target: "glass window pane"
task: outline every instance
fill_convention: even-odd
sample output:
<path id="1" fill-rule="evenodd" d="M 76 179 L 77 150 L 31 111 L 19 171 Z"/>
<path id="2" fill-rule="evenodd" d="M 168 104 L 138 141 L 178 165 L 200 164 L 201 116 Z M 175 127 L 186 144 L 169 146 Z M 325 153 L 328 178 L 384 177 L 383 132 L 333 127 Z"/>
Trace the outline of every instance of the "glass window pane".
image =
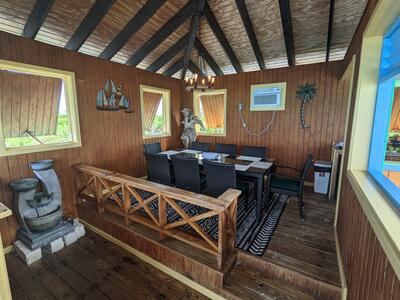
<path id="1" fill-rule="evenodd" d="M 398 187 L 400 187 L 400 172 L 396 171 L 383 171 L 384 176 L 385 176 L 389 179 Z"/>
<path id="2" fill-rule="evenodd" d="M 202 133 L 223 134 L 225 129 L 225 104 L 224 93 L 220 93 L 222 94 L 202 95 L 199 98 L 199 109 L 198 116 L 202 121 L 204 125 L 204 128 L 199 127 L 199 132 Z"/>
<path id="3" fill-rule="evenodd" d="M 393 94 L 392 111 L 391 109 L 390 121 L 388 130 L 388 134 L 385 160 L 388 162 L 400 162 L 400 88 L 396 87 Z"/>
<path id="4" fill-rule="evenodd" d="M 145 134 L 148 135 L 153 135 L 162 134 L 164 131 L 164 114 L 163 95 L 159 93 L 144 91 L 143 93 L 144 115 L 143 113 Z"/>

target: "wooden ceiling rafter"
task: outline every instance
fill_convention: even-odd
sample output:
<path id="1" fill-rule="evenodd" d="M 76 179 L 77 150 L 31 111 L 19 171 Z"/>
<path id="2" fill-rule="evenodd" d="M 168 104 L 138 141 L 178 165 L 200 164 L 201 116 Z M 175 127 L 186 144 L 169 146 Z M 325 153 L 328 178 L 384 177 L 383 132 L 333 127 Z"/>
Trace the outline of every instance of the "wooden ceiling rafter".
<path id="1" fill-rule="evenodd" d="M 129 66 L 136 66 L 151 52 L 158 46 L 173 32 L 194 13 L 197 7 L 197 1 L 191 0 L 177 13 L 170 19 L 147 41 L 130 57 L 126 63 Z"/>
<path id="2" fill-rule="evenodd" d="M 288 65 L 292 67 L 295 63 L 294 37 L 293 34 L 292 21 L 289 0 L 279 0 L 279 4 L 281 16 L 282 26 L 284 34 L 285 44 L 287 55 Z"/>
<path id="3" fill-rule="evenodd" d="M 215 74 L 220 76 L 223 75 L 224 75 L 222 71 L 216 62 L 204 46 L 198 38 L 196 37 L 194 44 L 194 46 L 203 56 L 203 57 L 209 66 Z"/>
<path id="4" fill-rule="evenodd" d="M 188 64 L 188 68 L 193 74 L 197 73 L 200 77 L 204 77 L 205 75 L 199 67 L 191 60 L 189 60 Z M 183 72 L 182 73 L 183 75 Z"/>
<path id="5" fill-rule="evenodd" d="M 148 0 L 145 4 L 129 22 L 125 26 L 111 42 L 102 52 L 99 57 L 105 59 L 111 59 L 126 43 L 155 13 L 165 2 L 167 0 Z"/>
<path id="6" fill-rule="evenodd" d="M 78 51 L 81 46 L 82 46 L 93 31 L 101 21 L 116 1 L 117 0 L 96 0 L 87 14 L 80 24 L 79 26 L 67 43 L 65 47 L 67 49 L 75 51 Z"/>
<path id="7" fill-rule="evenodd" d="M 189 64 L 190 57 L 192 53 L 193 48 L 197 33 L 199 32 L 199 28 L 201 15 L 203 11 L 205 3 L 205 0 L 199 0 L 197 5 L 196 12 L 193 14 L 189 31 L 188 43 L 185 51 L 183 63 L 183 68 L 181 76 L 181 80 L 185 78 L 187 69 Z"/>
<path id="8" fill-rule="evenodd" d="M 171 76 L 173 75 L 183 68 L 183 56 L 182 58 L 178 60 L 173 64 L 166 69 L 163 73 L 163 75 L 167 76 Z"/>
<path id="9" fill-rule="evenodd" d="M 156 72 L 170 61 L 180 52 L 187 46 L 188 39 L 189 35 L 187 34 L 186 34 L 171 47 L 166 51 L 157 59 L 150 65 L 146 69 L 147 71 Z"/>
<path id="10" fill-rule="evenodd" d="M 256 59 L 261 70 L 265 70 L 266 68 L 265 62 L 258 42 L 248 11 L 244 0 L 235 0 L 238 9 L 244 26 L 254 52 Z"/>
<path id="11" fill-rule="evenodd" d="M 221 45 L 231 62 L 237 73 L 243 72 L 243 70 L 239 61 L 228 41 L 220 26 L 215 17 L 207 1 L 204 8 L 204 13 L 208 23 L 211 29 Z"/>
<path id="12" fill-rule="evenodd" d="M 31 12 L 25 25 L 23 30 L 22 35 L 23 36 L 27 38 L 34 39 L 39 31 L 45 19 L 54 3 L 54 0 L 37 0 Z"/>
<path id="13" fill-rule="evenodd" d="M 330 0 L 329 20 L 328 29 L 327 43 L 326 52 L 326 57 L 325 61 L 328 62 L 329 60 L 331 46 L 333 27 L 334 19 L 335 1 L 336 0 Z"/>

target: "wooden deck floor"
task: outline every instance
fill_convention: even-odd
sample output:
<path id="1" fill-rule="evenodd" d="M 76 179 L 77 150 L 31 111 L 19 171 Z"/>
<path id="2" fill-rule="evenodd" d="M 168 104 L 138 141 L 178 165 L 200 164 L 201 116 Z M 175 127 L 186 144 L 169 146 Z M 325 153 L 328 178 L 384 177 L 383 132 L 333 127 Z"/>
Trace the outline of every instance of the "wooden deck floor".
<path id="1" fill-rule="evenodd" d="M 262 258 L 312 277 L 335 286 L 340 287 L 340 280 L 333 227 L 336 205 L 335 201 L 329 201 L 326 196 L 313 193 L 311 189 L 307 188 L 304 194 L 304 206 L 305 221 L 301 222 L 299 216 L 297 198 L 290 199 L 280 219 L 267 250 Z"/>
<path id="2" fill-rule="evenodd" d="M 98 300 L 105 299 L 207 299 L 203 295 L 139 259 L 119 247 L 87 230 L 87 235 L 72 245 L 52 255 L 46 256 L 40 261 L 28 267 L 13 253 L 6 255 L 6 260 L 8 268 L 13 299 L 94 299 Z"/>

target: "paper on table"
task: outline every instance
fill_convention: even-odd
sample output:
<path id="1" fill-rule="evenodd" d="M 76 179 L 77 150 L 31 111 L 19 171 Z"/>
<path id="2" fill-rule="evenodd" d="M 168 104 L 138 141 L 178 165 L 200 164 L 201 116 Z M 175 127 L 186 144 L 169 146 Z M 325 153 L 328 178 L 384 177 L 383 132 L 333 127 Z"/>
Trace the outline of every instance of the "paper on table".
<path id="1" fill-rule="evenodd" d="M 251 163 L 250 162 L 250 166 L 257 168 L 268 169 L 272 166 L 272 163 L 268 162 L 265 162 L 255 161 Z"/>
<path id="2" fill-rule="evenodd" d="M 240 155 L 242 156 L 239 156 L 235 159 L 242 160 L 251 161 L 256 162 L 254 161 L 259 161 L 263 158 L 258 157 L 246 156 Z"/>
<path id="3" fill-rule="evenodd" d="M 250 164 L 249 165 L 245 165 L 235 164 L 235 170 L 241 171 L 245 171 L 249 168 Z"/>
<path id="4" fill-rule="evenodd" d="M 161 154 L 165 154 L 169 157 L 167 158 L 170 159 L 170 156 L 173 155 L 180 153 L 179 151 L 171 150 L 167 150 L 169 151 L 165 151 L 158 153 Z"/>
<path id="5" fill-rule="evenodd" d="M 202 152 L 202 151 L 187 149 L 184 150 L 180 152 L 185 153 L 198 154 Z"/>

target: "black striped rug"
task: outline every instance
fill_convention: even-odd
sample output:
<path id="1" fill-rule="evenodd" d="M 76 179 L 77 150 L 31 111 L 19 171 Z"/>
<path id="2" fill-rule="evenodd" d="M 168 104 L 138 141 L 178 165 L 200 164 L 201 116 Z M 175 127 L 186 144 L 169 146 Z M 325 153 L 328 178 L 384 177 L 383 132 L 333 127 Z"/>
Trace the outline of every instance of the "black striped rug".
<path id="1" fill-rule="evenodd" d="M 246 210 L 245 200 L 240 200 L 238 204 L 237 219 L 237 228 L 236 247 L 240 249 L 251 253 L 258 256 L 263 255 L 272 237 L 273 233 L 276 228 L 287 202 L 287 196 L 283 195 L 275 194 L 273 198 L 272 208 L 266 213 L 264 213 L 260 221 L 256 222 L 256 205 L 255 201 L 250 201 L 252 202 Z M 196 222 L 200 227 L 213 238 L 217 240 L 218 228 L 218 216 L 214 216 Z M 195 216 L 209 211 L 204 208 L 180 201 L 175 202 L 190 216 Z M 181 219 L 181 216 L 167 203 L 167 214 L 168 224 Z M 158 215 L 158 204 L 156 200 L 149 205 L 156 219 Z M 147 199 L 154 194 L 145 191 L 137 190 L 143 199 Z M 192 227 L 187 224 L 181 227 L 184 231 L 196 234 Z M 139 202 L 132 196 L 132 206 L 136 206 Z M 141 208 L 142 213 L 146 212 Z"/>

